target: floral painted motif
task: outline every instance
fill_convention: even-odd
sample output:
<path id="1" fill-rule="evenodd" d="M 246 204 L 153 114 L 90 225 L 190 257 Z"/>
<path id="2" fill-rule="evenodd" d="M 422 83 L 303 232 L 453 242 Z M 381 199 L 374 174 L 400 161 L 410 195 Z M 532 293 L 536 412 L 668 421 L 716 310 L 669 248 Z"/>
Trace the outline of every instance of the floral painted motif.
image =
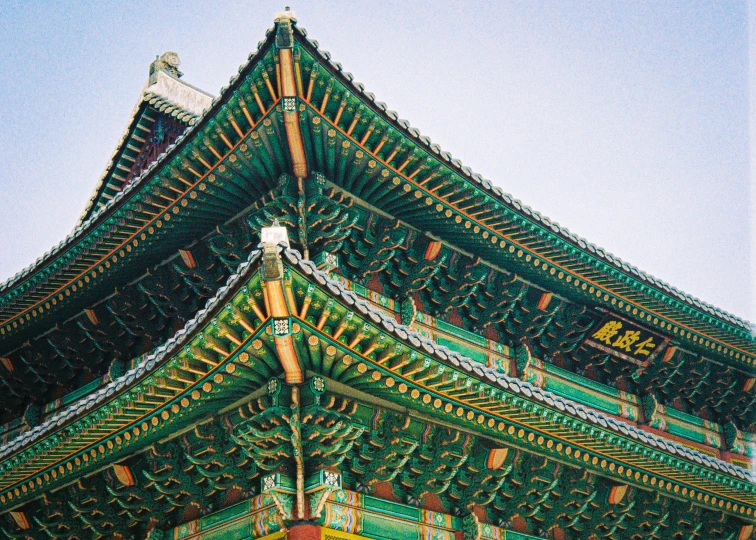
<path id="1" fill-rule="evenodd" d="M 333 504 L 327 504 L 324 525 L 329 528 L 339 530 L 346 533 L 355 534 L 359 532 L 361 528 L 360 526 L 359 513 L 355 508 Z"/>

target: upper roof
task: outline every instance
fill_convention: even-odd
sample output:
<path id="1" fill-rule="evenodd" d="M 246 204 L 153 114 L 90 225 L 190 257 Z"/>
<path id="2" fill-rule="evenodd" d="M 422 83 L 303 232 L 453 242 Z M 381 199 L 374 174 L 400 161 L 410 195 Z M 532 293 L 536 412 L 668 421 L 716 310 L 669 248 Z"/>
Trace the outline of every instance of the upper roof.
<path id="1" fill-rule="evenodd" d="M 389 171 L 407 184 L 407 199 L 428 195 L 427 200 L 436 200 L 455 217 L 474 215 L 478 209 L 498 212 L 517 226 L 516 235 L 482 224 L 485 238 L 501 240 L 501 257 L 507 249 L 518 248 L 550 270 L 558 269 L 576 278 L 576 282 L 597 293 L 593 300 L 600 304 L 605 301 L 607 310 L 627 305 L 628 316 L 637 316 L 647 324 L 653 319 L 656 325 L 699 350 L 750 371 L 756 366 L 756 340 L 750 323 L 696 299 L 641 271 L 579 237 L 519 202 L 454 158 L 380 102 L 337 63 L 299 28 L 294 18 L 288 18 L 294 25 L 294 39 L 302 51 L 311 56 L 315 70 L 330 78 L 325 92 L 332 93 L 332 85 L 339 85 L 344 92 L 344 102 L 351 100 L 357 104 L 351 110 L 370 117 L 370 131 L 357 143 L 385 165 Z M 200 118 L 195 115 L 208 97 L 168 74 L 146 87 L 142 103 L 149 99 L 199 125 L 205 121 L 222 120 L 218 113 L 231 98 L 242 100 L 242 83 L 263 58 L 263 52 L 272 46 L 274 33 L 269 32 L 266 40 L 258 45 L 258 51 Z M 99 211 L 90 208 L 79 228 L 56 248 L 27 269 L 0 286 L 0 329 L 11 331 L 9 323 L 16 320 L 11 304 L 29 305 L 39 271 L 64 254 L 85 236 L 106 225 L 105 218 L 96 223 L 97 217 L 114 213 L 125 202 L 126 198 L 116 197 L 99 206 Z M 409 174 L 378 150 L 383 144 L 370 144 L 370 132 L 400 139 L 402 144 L 429 169 L 439 171 L 475 194 L 474 207 L 462 208 L 430 191 Z M 177 154 L 170 148 L 149 169 L 132 181 L 133 192 L 169 163 Z M 200 137 L 200 130 L 188 129 L 181 138 L 182 144 Z M 488 242 L 483 258 L 489 257 L 499 244 Z M 349 120 L 349 113 L 339 114 L 343 122 Z M 319 112 L 328 115 L 325 103 Z M 578 290 L 569 289 L 575 294 L 584 294 Z M 348 139 L 351 133 L 339 133 Z"/>
<path id="2" fill-rule="evenodd" d="M 696 319 L 722 329 L 729 335 L 740 338 L 741 345 L 752 354 L 756 353 L 756 325 L 696 298 L 652 276 L 577 235 L 524 204 L 455 158 L 397 114 L 381 102 L 337 62 L 333 61 L 329 52 L 320 49 L 318 42 L 307 37 L 306 29 L 294 26 L 295 34 L 308 51 L 312 53 L 320 63 L 337 76 L 346 87 L 386 120 L 388 124 L 414 143 L 430 157 L 455 174 L 456 178 L 471 184 L 493 198 L 499 208 L 519 217 L 526 225 L 520 229 L 533 231 L 532 236 L 538 237 L 533 244 L 544 243 L 542 238 L 562 240 L 559 251 L 562 256 L 578 252 L 583 262 L 588 262 L 591 268 L 582 275 L 587 283 L 595 282 L 588 274 L 608 268 L 617 271 L 615 280 L 621 288 L 628 280 L 644 296 L 663 296 L 685 319 L 692 313 Z M 477 210 L 484 210 L 487 202 L 475 205 L 467 212 L 473 216 Z M 555 251 L 547 241 L 546 249 L 530 251 L 535 255 Z M 720 344 L 706 340 L 706 347 L 714 354 Z M 393 172 L 411 180 L 408 173 L 403 175 L 400 167 L 391 167 Z M 735 345 L 734 350 L 724 352 L 733 356 L 742 357 L 736 351 L 739 347 Z M 743 356 L 752 367 L 756 364 L 756 359 Z M 326 94 L 333 95 L 337 92 L 326 84 Z M 681 338 L 687 325 L 681 324 Z M 361 134 L 355 134 L 354 138 L 359 139 Z M 373 129 L 373 136 L 380 129 Z M 411 182 L 421 188 L 419 182 Z M 464 200 L 465 205 L 472 201 Z M 632 303 L 627 302 L 628 309 Z"/>

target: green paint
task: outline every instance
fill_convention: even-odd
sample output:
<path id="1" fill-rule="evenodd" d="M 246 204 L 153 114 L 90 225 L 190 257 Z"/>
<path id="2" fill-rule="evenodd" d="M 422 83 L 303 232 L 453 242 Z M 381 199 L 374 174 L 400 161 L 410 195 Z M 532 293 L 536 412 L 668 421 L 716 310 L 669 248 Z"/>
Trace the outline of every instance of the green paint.
<path id="1" fill-rule="evenodd" d="M 380 512 L 402 518 L 406 519 L 415 520 L 419 520 L 419 512 L 418 508 L 409 506 L 370 496 L 363 496 L 363 506 L 365 510 L 370 510 Z"/>
<path id="2" fill-rule="evenodd" d="M 250 501 L 243 501 L 243 502 L 236 504 L 222 510 L 213 513 L 200 519 L 200 530 L 205 530 L 244 515 L 252 511 Z"/>
<path id="3" fill-rule="evenodd" d="M 103 384 L 101 377 L 93 380 L 76 390 L 67 394 L 61 398 L 60 406 L 65 406 L 93 392 Z"/>
<path id="4" fill-rule="evenodd" d="M 419 533 L 418 526 L 415 524 L 397 520 L 390 517 L 380 516 L 374 514 L 364 513 L 362 520 L 362 530 L 361 534 L 375 539 L 384 540 L 418 540 Z"/>
<path id="5" fill-rule="evenodd" d="M 488 361 L 488 356 L 486 353 L 475 347 L 458 340 L 448 338 L 440 334 L 436 333 L 433 339 L 440 345 L 445 346 L 452 350 L 479 362 L 485 365 Z"/>
<path id="6" fill-rule="evenodd" d="M 477 345 L 481 347 L 488 348 L 488 343 L 486 339 L 479 335 L 437 318 L 435 320 L 435 327 L 439 330 L 446 333 Z"/>

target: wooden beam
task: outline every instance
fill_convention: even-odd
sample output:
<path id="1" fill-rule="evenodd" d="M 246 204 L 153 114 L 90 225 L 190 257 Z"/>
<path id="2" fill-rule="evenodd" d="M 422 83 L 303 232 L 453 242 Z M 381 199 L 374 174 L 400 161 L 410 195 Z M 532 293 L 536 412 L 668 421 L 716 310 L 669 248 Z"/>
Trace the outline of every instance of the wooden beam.
<path id="1" fill-rule="evenodd" d="M 18 527 L 22 530 L 30 530 L 30 524 L 24 512 L 14 511 L 8 512 Z"/>
<path id="2" fill-rule="evenodd" d="M 275 347 L 280 361 L 285 373 L 285 379 L 287 383 L 303 383 L 303 373 L 296 352 L 291 334 L 291 328 L 286 329 L 285 335 L 276 335 L 276 324 L 291 326 L 290 318 L 292 314 L 287 302 L 282 280 L 278 279 L 264 280 L 263 295 L 271 317 L 273 318 Z M 272 251 L 275 257 L 280 257 L 274 247 Z M 266 250 L 271 245 L 266 244 Z"/>
<path id="3" fill-rule="evenodd" d="M 179 253 L 183 262 L 189 269 L 193 269 L 197 267 L 196 261 L 191 251 L 187 250 L 179 249 Z"/>
<path id="4" fill-rule="evenodd" d="M 436 259 L 440 252 L 442 247 L 442 242 L 433 240 L 435 241 L 430 241 L 427 247 L 423 258 L 427 261 L 432 261 Z"/>
<path id="5" fill-rule="evenodd" d="M 113 469 L 116 477 L 121 484 L 125 486 L 130 487 L 135 485 L 135 481 L 131 472 L 128 466 L 118 464 L 114 464 Z"/>
<path id="6" fill-rule="evenodd" d="M 549 305 L 553 297 L 553 293 L 549 292 L 544 292 L 541 296 L 537 305 L 537 309 L 540 311 L 545 311 Z"/>
<path id="7" fill-rule="evenodd" d="M 662 362 L 666 363 L 669 362 L 677 351 L 678 347 L 676 346 L 670 345 L 665 352 L 664 356 L 663 357 Z"/>
<path id="8" fill-rule="evenodd" d="M 608 503 L 612 505 L 618 504 L 622 501 L 626 494 L 628 489 L 628 485 L 624 484 L 620 484 L 612 487 L 609 494 L 608 499 Z"/>
<path id="9" fill-rule="evenodd" d="M 508 455 L 509 449 L 505 448 L 494 448 L 489 450 L 487 462 L 487 467 L 492 470 L 497 470 L 501 468 L 504 464 Z"/>
<path id="10" fill-rule="evenodd" d="M 97 326 L 100 322 L 98 317 L 94 309 L 89 308 L 84 310 L 85 313 L 88 319 L 93 325 Z"/>
<path id="11" fill-rule="evenodd" d="M 296 83 L 291 49 L 280 49 L 279 54 L 281 70 L 281 79 L 284 121 L 287 140 L 292 161 L 293 173 L 297 178 L 305 178 L 308 174 L 308 170 L 299 119 L 299 114 L 296 107 L 297 99 Z M 293 110 L 287 110 L 289 100 L 295 104 Z"/>
<path id="12" fill-rule="evenodd" d="M 14 367 L 10 358 L 4 357 L 0 357 L 0 362 L 11 374 L 14 370 Z"/>

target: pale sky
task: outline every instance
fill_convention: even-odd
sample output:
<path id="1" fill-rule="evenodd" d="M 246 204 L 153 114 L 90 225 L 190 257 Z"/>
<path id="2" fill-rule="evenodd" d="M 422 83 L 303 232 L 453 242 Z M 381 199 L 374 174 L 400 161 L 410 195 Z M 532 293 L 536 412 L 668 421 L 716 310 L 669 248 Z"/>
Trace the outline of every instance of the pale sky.
<path id="1" fill-rule="evenodd" d="M 756 321 L 750 256 L 755 250 L 750 225 L 748 2 L 509 2 L 303 1 L 291 3 L 301 25 L 371 92 L 457 158 L 539 212 L 652 275 L 736 315 Z M 179 52 L 186 81 L 216 95 L 263 37 L 284 2 L 20 2 L 0 1 L 0 281 L 5 280 L 65 237 L 74 226 L 127 123 L 154 57 L 169 49 Z"/>

